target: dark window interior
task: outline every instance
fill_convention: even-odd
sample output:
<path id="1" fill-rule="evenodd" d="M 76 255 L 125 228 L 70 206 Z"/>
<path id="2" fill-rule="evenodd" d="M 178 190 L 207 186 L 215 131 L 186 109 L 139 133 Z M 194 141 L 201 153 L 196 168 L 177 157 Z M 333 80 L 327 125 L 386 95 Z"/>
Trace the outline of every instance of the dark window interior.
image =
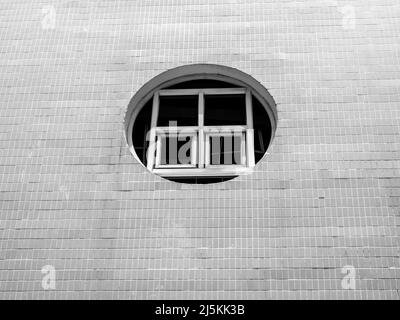
<path id="1" fill-rule="evenodd" d="M 241 165 L 241 138 L 237 136 L 231 137 L 233 136 L 210 136 L 210 165 Z"/>
<path id="2" fill-rule="evenodd" d="M 180 183 L 197 184 L 202 184 L 217 183 L 221 182 L 228 181 L 236 177 L 237 176 L 230 176 L 228 177 L 193 177 L 173 178 L 169 178 L 169 180 Z"/>
<path id="3" fill-rule="evenodd" d="M 134 122 L 132 134 L 133 145 L 137 155 L 143 164 L 147 166 L 147 159 L 146 154 L 149 142 L 148 143 L 147 135 L 150 129 L 151 120 L 152 106 L 153 99 L 150 99 L 144 106 L 140 111 Z"/>
<path id="4" fill-rule="evenodd" d="M 245 95 L 232 94 L 234 95 L 205 95 L 204 98 L 204 125 L 208 126 L 217 125 L 246 125 L 246 114 L 245 99 Z"/>
<path id="5" fill-rule="evenodd" d="M 159 113 L 157 123 L 158 126 L 168 126 L 172 125 L 183 126 L 198 126 L 198 96 L 160 96 L 159 105 Z"/>
<path id="6" fill-rule="evenodd" d="M 271 124 L 267 113 L 263 105 L 254 97 L 252 98 L 253 114 L 254 141 L 255 163 L 259 162 L 265 153 L 269 145 L 271 137 L 272 131 Z"/>

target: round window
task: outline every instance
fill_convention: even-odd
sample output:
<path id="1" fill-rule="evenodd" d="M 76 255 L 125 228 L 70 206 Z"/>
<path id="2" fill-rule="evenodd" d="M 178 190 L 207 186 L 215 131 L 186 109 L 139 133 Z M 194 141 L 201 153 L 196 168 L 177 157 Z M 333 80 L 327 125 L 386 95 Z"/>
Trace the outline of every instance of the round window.
<path id="1" fill-rule="evenodd" d="M 229 180 L 239 175 L 251 173 L 256 165 L 264 156 L 272 140 L 275 131 L 277 118 L 275 104 L 271 96 L 265 88 L 251 76 L 232 68 L 214 65 L 189 65 L 164 72 L 144 85 L 131 100 L 125 119 L 125 133 L 130 150 L 137 160 L 153 173 L 173 181 L 188 183 L 211 183 Z"/>

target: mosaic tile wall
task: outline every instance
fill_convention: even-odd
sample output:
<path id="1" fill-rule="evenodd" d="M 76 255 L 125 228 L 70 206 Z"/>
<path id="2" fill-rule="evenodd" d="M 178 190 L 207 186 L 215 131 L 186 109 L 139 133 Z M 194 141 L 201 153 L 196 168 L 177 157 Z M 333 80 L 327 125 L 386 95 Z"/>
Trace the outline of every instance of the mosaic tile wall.
<path id="1" fill-rule="evenodd" d="M 171 0 L 153 1 L 104 0 L 54 1 L 1 0 L 0 9 L 0 298 L 5 299 L 314 299 L 399 299 L 400 282 L 399 236 L 400 190 L 400 4 L 397 0 L 338 1 L 330 0 L 248 0 L 199 1 Z M 130 154 L 124 136 L 124 115 L 130 99 L 144 83 L 165 70 L 191 63 L 213 63 L 233 67 L 252 75 L 267 88 L 277 103 L 279 120 L 275 138 L 266 157 L 251 175 L 214 185 L 188 185 L 174 183 L 148 173 Z"/>

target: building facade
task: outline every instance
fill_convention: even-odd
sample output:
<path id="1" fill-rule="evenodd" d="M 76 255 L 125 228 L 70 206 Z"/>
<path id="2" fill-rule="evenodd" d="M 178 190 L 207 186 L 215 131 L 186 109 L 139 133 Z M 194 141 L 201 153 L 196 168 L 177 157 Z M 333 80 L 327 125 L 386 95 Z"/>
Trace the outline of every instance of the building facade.
<path id="1" fill-rule="evenodd" d="M 233 0 L 213 1 L 183 0 L 143 1 L 111 0 L 50 1 L 4 0 L 0 2 L 0 125 L 0 299 L 361 299 L 399 299 L 400 281 L 399 237 L 400 195 L 400 4 L 395 0 L 344 1 L 340 0 Z M 274 138 L 265 156 L 250 174 L 216 184 L 185 184 L 172 182 L 151 173 L 131 155 L 126 141 L 124 123 L 129 101 L 143 85 L 161 73 L 176 67 L 203 63 L 227 66 L 249 74 L 266 88 L 276 103 L 278 119 Z"/>

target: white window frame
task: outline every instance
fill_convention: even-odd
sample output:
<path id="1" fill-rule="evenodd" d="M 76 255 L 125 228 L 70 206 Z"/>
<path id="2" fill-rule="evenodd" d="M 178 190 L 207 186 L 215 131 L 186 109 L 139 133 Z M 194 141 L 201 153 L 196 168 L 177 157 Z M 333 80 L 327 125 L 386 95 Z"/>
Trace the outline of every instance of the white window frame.
<path id="1" fill-rule="evenodd" d="M 246 147 L 245 149 L 246 141 L 246 128 L 239 126 L 230 126 L 227 128 L 217 128 L 220 130 L 207 129 L 205 133 L 205 158 L 204 156 L 205 164 L 205 168 L 234 168 L 246 166 Z M 211 155 L 210 141 L 212 137 L 228 137 L 226 136 L 233 137 L 241 137 L 241 165 L 233 165 L 235 164 L 228 165 L 224 164 L 214 165 L 210 163 Z"/>
<path id="2" fill-rule="evenodd" d="M 155 168 L 160 169 L 167 169 L 190 168 L 197 168 L 197 138 L 198 136 L 196 130 L 192 128 L 188 129 L 182 130 L 182 127 L 178 127 L 174 128 L 173 127 L 169 127 L 165 129 L 161 127 L 156 127 L 156 146 L 155 153 L 156 151 L 155 160 Z M 178 140 L 182 137 L 191 137 L 191 145 L 190 147 L 191 151 L 191 155 L 190 164 L 161 164 L 161 157 L 162 153 L 161 140 L 162 137 L 172 137 Z"/>
<path id="3" fill-rule="evenodd" d="M 163 89 L 155 92 L 153 99 L 150 135 L 147 157 L 147 168 L 154 173 L 166 177 L 215 176 L 228 176 L 237 175 L 251 171 L 254 166 L 254 142 L 252 100 L 252 95 L 250 90 L 245 88 L 211 88 L 209 89 Z M 204 126 L 204 95 L 220 95 L 232 94 L 245 95 L 246 113 L 246 126 Z M 159 96 L 180 96 L 183 95 L 198 95 L 198 126 L 157 127 L 157 122 L 159 110 Z M 193 136 L 191 148 L 191 164 L 164 165 L 160 165 L 161 149 L 161 139 L 156 139 L 160 134 L 171 135 L 179 135 L 183 132 L 184 135 L 189 135 Z M 241 147 L 242 165 L 237 165 L 233 164 L 229 165 L 210 165 L 210 136 L 240 135 L 242 139 Z"/>

